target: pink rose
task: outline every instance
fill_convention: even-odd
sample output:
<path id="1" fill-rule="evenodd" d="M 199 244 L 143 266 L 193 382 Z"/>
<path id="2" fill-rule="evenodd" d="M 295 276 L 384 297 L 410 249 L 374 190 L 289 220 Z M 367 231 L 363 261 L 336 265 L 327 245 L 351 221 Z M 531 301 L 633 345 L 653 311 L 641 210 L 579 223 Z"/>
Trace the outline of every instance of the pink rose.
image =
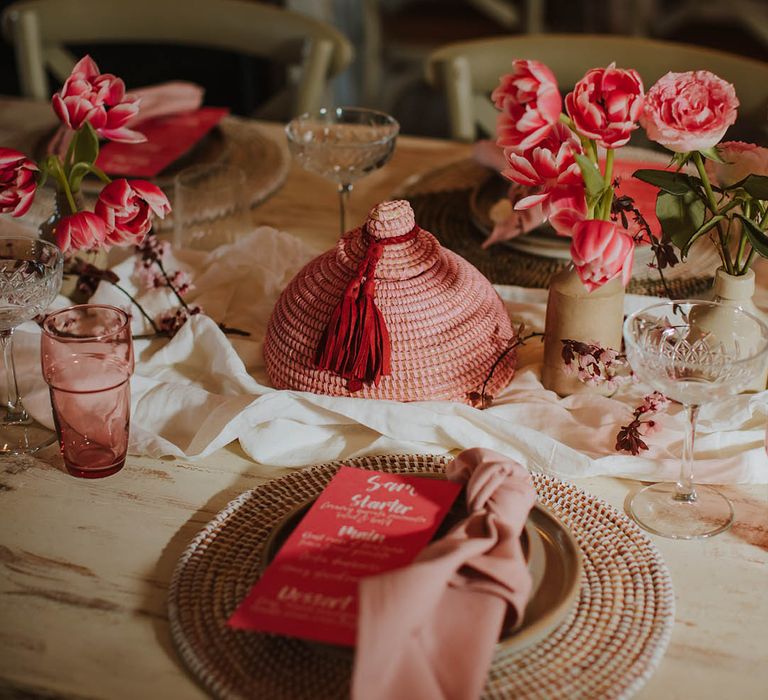
<path id="1" fill-rule="evenodd" d="M 566 110 L 581 134 L 595 140 L 600 146 L 607 148 L 619 148 L 629 141 L 632 131 L 638 127 L 637 121 L 642 111 L 644 99 L 642 79 L 635 70 L 616 69 L 614 63 L 606 68 L 596 68 L 588 71 L 582 80 L 575 85 L 573 91 L 566 96 Z"/>
<path id="2" fill-rule="evenodd" d="M 705 163 L 705 167 L 710 180 L 718 186 L 727 187 L 739 182 L 751 174 L 768 176 L 768 150 L 751 143 L 739 142 L 723 142 L 716 148 L 724 163 L 720 163 L 707 159 Z"/>
<path id="3" fill-rule="evenodd" d="M 563 124 L 557 123 L 550 127 L 543 140 L 536 146 L 521 154 L 514 149 L 505 149 L 504 153 L 509 167 L 502 171 L 502 175 L 516 183 L 531 187 L 541 187 L 544 191 L 518 200 L 514 209 L 525 209 L 544 203 L 549 197 L 550 191 L 557 187 L 583 184 L 581 174 L 573 154 L 581 152 L 581 147 L 577 137 Z"/>
<path id="4" fill-rule="evenodd" d="M 544 206 L 544 212 L 550 224 L 560 236 L 571 236 L 575 225 L 584 220 L 587 214 L 587 207 L 584 187 L 580 185 L 570 185 L 559 187 L 552 190 L 549 197 Z"/>
<path id="5" fill-rule="evenodd" d="M 631 276 L 634 251 L 634 243 L 631 237 L 613 222 L 601 220 L 585 220 L 575 224 L 571 246 L 571 256 L 581 281 L 590 292 L 621 274 L 623 286 L 627 285 Z"/>
<path id="6" fill-rule="evenodd" d="M 537 61 L 517 59 L 513 61 L 513 71 L 509 74 L 502 76 L 499 86 L 492 92 L 492 99 L 495 105 L 501 112 L 497 121 L 497 144 L 502 147 L 523 151 L 529 149 L 539 143 L 546 135 L 550 126 L 559 120 L 562 107 L 562 101 L 555 77 L 547 66 Z"/>
<path id="7" fill-rule="evenodd" d="M 645 105 L 640 121 L 650 139 L 675 152 L 681 153 L 708 149 L 718 143 L 730 125 L 735 122 L 739 103 L 733 86 L 710 72 L 701 70 L 679 73 L 670 72 L 658 80 L 647 93 Z"/>
<path id="8" fill-rule="evenodd" d="M 57 223 L 54 233 L 56 245 L 65 253 L 82 249 L 90 250 L 101 248 L 104 244 L 107 233 L 106 222 L 95 213 L 84 211 L 64 217 Z"/>
<path id="9" fill-rule="evenodd" d="M 60 92 L 55 94 L 52 99 L 52 106 L 57 115 L 66 126 L 74 130 L 80 129 L 85 122 L 89 122 L 96 132 L 104 138 L 119 142 L 136 143 L 146 141 L 146 136 L 130 129 L 125 125 L 138 113 L 139 105 L 137 98 L 126 95 L 123 81 L 111 74 L 101 74 L 96 64 L 89 56 L 85 56 L 76 65 Z"/>
<path id="10" fill-rule="evenodd" d="M 124 179 L 117 179 L 102 188 L 94 212 L 106 222 L 107 230 L 107 240 L 111 243 L 123 246 L 140 244 L 151 228 L 153 214 L 163 219 L 171 209 L 168 199 L 161 189 L 152 183 L 141 180 L 128 181 Z"/>
<path id="11" fill-rule="evenodd" d="M 36 173 L 38 169 L 36 165 L 22 153 L 13 149 L 0 147 L 0 213 L 10 213 L 15 217 L 20 217 L 28 211 L 34 198 L 37 186 Z"/>

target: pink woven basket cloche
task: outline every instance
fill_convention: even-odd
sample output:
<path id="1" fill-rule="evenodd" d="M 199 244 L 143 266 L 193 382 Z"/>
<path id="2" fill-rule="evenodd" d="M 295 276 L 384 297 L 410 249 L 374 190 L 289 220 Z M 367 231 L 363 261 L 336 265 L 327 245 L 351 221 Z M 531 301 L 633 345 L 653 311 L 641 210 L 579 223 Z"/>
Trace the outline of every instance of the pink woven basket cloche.
<path id="1" fill-rule="evenodd" d="M 308 263 L 282 292 L 270 319 L 264 345 L 266 368 L 274 387 L 334 395 L 407 401 L 446 400 L 472 403 L 471 393 L 480 391 L 492 367 L 515 335 L 503 303 L 487 279 L 467 261 L 441 246 L 433 235 L 415 225 L 413 210 L 407 201 L 388 201 L 374 207 L 363 226 L 345 233 L 335 247 Z M 485 393 L 495 396 L 514 376 L 516 356 L 514 351 L 507 353 L 495 367 Z"/>

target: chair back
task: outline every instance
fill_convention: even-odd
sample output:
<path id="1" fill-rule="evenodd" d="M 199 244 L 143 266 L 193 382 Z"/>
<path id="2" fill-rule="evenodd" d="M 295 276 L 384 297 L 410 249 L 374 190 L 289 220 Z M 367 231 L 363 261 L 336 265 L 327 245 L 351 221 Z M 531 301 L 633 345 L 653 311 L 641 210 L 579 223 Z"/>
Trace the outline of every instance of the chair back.
<path id="1" fill-rule="evenodd" d="M 620 68 L 634 68 L 640 74 L 647 89 L 660 77 L 670 71 L 679 72 L 702 69 L 708 70 L 733 84 L 741 104 L 739 111 L 740 120 L 765 119 L 768 108 L 768 64 L 763 62 L 711 49 L 670 42 L 635 37 L 600 35 L 541 34 L 503 37 L 450 44 L 438 49 L 429 56 L 425 67 L 428 83 L 444 89 L 448 105 L 452 138 L 465 141 L 475 140 L 478 126 L 489 135 L 494 136 L 497 112 L 490 100 L 490 94 L 498 84 L 501 75 L 510 71 L 512 59 L 519 58 L 540 60 L 552 69 L 562 90 L 569 90 L 590 68 L 608 65 L 614 61 Z"/>
<path id="2" fill-rule="evenodd" d="M 293 115 L 319 108 L 322 104 L 328 79 L 342 71 L 352 60 L 353 51 L 350 42 L 335 28 L 301 14 L 249 0 L 133 0 L 127 2 L 115 2 L 111 0 L 22 0 L 7 7 L 2 16 L 3 33 L 14 43 L 22 92 L 26 96 L 46 101 L 51 96 L 46 69 L 62 82 L 69 74 L 77 59 L 63 46 L 93 43 L 149 43 L 189 45 L 228 50 L 247 55 L 269 58 L 287 66 L 296 65 L 297 77 L 290 83 L 289 110 Z"/>

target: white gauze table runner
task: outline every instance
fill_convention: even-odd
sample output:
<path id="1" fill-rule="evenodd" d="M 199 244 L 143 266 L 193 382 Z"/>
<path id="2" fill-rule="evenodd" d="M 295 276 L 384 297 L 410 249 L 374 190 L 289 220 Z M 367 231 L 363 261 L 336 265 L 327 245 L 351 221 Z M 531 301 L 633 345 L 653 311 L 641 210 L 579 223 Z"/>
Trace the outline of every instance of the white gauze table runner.
<path id="1" fill-rule="evenodd" d="M 208 254 L 189 251 L 178 252 L 169 269 L 186 269 L 194 276 L 195 286 L 188 299 L 201 305 L 207 314 L 192 318 L 172 340 L 136 340 L 136 370 L 132 380 L 131 453 L 155 456 L 205 457 L 236 439 L 254 461 L 283 468 L 380 453 L 442 453 L 477 446 L 495 449 L 536 470 L 574 477 L 609 475 L 652 480 L 673 480 L 678 473 L 685 419 L 679 405 L 659 416 L 663 428 L 646 439 L 651 449 L 635 457 L 614 452 L 615 436 L 649 388 L 638 385 L 624 386 L 612 399 L 584 394 L 561 399 L 540 384 L 542 345 L 536 338 L 519 350 L 519 368 L 513 381 L 485 411 L 452 402 L 397 402 L 334 397 L 274 389 L 269 385 L 262 358 L 262 344 L 270 313 L 281 291 L 300 268 L 318 253 L 291 235 L 263 226 L 235 243 Z M 768 482 L 768 459 L 765 448 L 768 392 L 737 396 L 701 409 L 696 446 L 696 474 L 699 481 L 715 483 Z M 18 328 L 15 343 L 19 379 L 27 408 L 43 424 L 52 425 L 49 398 L 39 367 L 39 328 L 32 322 Z M 542 330 L 547 291 L 498 286 L 514 322 L 524 320 L 530 330 Z M 139 297 L 152 314 L 174 304 L 166 290 L 139 293 Z M 91 301 L 127 307 L 126 298 L 108 283 L 102 283 Z M 127 289 L 136 290 L 132 257 L 115 268 Z M 223 335 L 216 321 L 252 332 L 250 338 Z M 628 295 L 626 311 L 649 304 L 653 299 Z M 140 314 L 133 312 L 134 333 L 147 332 Z M 57 307 L 68 303 L 60 297 Z"/>

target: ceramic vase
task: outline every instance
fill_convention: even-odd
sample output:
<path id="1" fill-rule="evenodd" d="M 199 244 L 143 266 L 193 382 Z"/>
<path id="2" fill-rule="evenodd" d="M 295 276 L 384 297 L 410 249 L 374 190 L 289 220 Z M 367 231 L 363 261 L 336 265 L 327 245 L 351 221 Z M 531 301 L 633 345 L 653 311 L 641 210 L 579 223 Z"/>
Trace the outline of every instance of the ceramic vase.
<path id="1" fill-rule="evenodd" d="M 603 385 L 590 385 L 580 381 L 576 375 L 567 371 L 562 357 L 563 339 L 576 340 L 618 350 L 621 348 L 624 307 L 624 289 L 619 277 L 591 292 L 587 290 L 573 268 L 569 267 L 553 276 L 550 282 L 546 312 L 542 382 L 544 387 L 562 396 L 580 393 L 610 395 L 616 389 Z"/>
<path id="2" fill-rule="evenodd" d="M 75 303 L 84 303 L 88 301 L 89 294 L 77 289 L 78 276 L 70 271 L 73 265 L 78 259 L 101 269 L 107 269 L 107 250 L 101 249 L 96 251 L 78 250 L 65 255 L 64 275 L 60 294 L 69 298 Z M 73 213 L 70 205 L 64 193 L 57 191 L 55 199 L 54 209 L 50 217 L 39 226 L 39 237 L 44 240 L 55 243 L 55 237 L 56 227 L 61 219 Z M 83 209 L 82 197 L 79 193 L 75 195 L 75 201 L 79 211 Z"/>
<path id="3" fill-rule="evenodd" d="M 734 276 L 728 273 L 720 267 L 716 272 L 712 289 L 712 299 L 723 304 L 740 308 L 768 323 L 768 316 L 754 304 L 753 297 L 755 290 L 755 273 L 750 269 L 743 275 Z M 732 319 L 729 315 L 726 319 L 719 315 L 716 309 L 708 313 L 707 326 L 713 330 L 718 330 L 722 323 L 732 324 Z M 745 327 L 735 329 L 736 337 L 747 343 L 751 342 L 754 329 L 752 324 L 745 324 Z M 765 389 L 768 378 L 768 367 L 761 377 L 747 391 L 761 391 Z M 754 342 L 758 343 L 758 338 L 754 337 Z"/>

